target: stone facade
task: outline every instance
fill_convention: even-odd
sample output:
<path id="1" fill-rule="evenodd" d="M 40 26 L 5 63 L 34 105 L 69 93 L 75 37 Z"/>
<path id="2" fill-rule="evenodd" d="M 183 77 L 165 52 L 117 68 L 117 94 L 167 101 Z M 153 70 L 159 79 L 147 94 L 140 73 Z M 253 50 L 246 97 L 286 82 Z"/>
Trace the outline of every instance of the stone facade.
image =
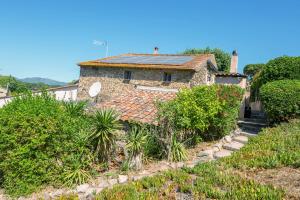
<path id="1" fill-rule="evenodd" d="M 138 69 L 119 67 L 81 67 L 80 72 L 80 76 L 78 92 L 78 99 L 83 100 L 92 100 L 88 93 L 90 88 L 93 83 L 97 82 L 101 82 L 101 91 L 99 97 L 100 101 L 104 101 L 125 91 L 132 90 L 136 88 L 136 86 L 146 86 L 162 88 L 176 89 L 189 88 L 193 86 L 204 84 L 209 84 L 208 77 L 214 77 L 213 73 L 206 67 L 202 67 L 201 69 L 196 72 L 191 70 L 172 70 L 168 69 L 164 70 L 160 69 Z M 172 79 L 170 83 L 165 83 L 163 80 L 164 73 L 169 73 L 172 75 Z M 129 81 L 124 80 L 124 71 L 131 71 L 131 80 Z"/>

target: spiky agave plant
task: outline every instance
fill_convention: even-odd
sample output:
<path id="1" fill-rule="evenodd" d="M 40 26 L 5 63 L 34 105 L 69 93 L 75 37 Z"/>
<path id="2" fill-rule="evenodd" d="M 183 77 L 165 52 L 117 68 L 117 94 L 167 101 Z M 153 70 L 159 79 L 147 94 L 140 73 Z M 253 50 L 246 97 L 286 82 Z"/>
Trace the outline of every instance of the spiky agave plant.
<path id="1" fill-rule="evenodd" d="M 109 156 L 115 143 L 116 139 L 116 131 L 120 129 L 121 125 L 118 119 L 118 114 L 113 110 L 99 110 L 101 111 L 97 111 L 93 117 L 92 122 L 92 132 L 89 138 L 90 141 L 93 146 L 96 159 L 97 160 L 101 162 L 107 162 L 109 158 Z"/>
<path id="2" fill-rule="evenodd" d="M 141 127 L 137 126 L 133 126 L 129 132 L 127 137 L 127 141 L 126 148 L 128 150 L 129 156 L 129 163 L 130 167 L 132 167 L 136 169 L 140 169 L 142 166 L 142 160 L 143 152 L 145 145 L 147 141 L 147 134 L 145 129 Z"/>
<path id="3" fill-rule="evenodd" d="M 182 161 L 187 159 L 187 152 L 185 147 L 184 144 L 178 141 L 175 135 L 173 135 L 171 147 L 171 157 L 172 161 L 178 162 L 176 161 Z"/>
<path id="4" fill-rule="evenodd" d="M 133 126 L 128 134 L 127 139 L 127 143 L 126 147 L 130 154 L 130 155 L 135 156 L 143 152 L 143 149 L 147 141 L 147 134 L 145 129 L 137 126 Z"/>
<path id="5" fill-rule="evenodd" d="M 70 115 L 75 116 L 81 116 L 84 112 L 85 109 L 87 105 L 87 102 L 86 101 L 82 101 L 76 102 L 71 101 L 69 102 L 63 102 L 63 104 L 66 110 Z"/>

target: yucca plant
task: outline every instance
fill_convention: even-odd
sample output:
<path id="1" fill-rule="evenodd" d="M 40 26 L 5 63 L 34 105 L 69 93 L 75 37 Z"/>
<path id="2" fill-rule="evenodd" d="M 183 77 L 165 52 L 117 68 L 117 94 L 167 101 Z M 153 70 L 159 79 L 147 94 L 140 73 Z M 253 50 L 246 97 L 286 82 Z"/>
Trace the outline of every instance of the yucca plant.
<path id="1" fill-rule="evenodd" d="M 70 101 L 68 102 L 63 102 L 63 104 L 67 112 L 72 116 L 81 116 L 84 112 L 85 109 L 87 105 L 87 102 L 85 101 L 73 102 L 75 101 Z"/>
<path id="2" fill-rule="evenodd" d="M 133 126 L 129 132 L 128 134 L 126 148 L 129 154 L 129 165 L 131 168 L 140 169 L 142 166 L 142 160 L 144 147 L 147 141 L 147 133 L 145 129 L 141 127 L 137 126 Z"/>
<path id="3" fill-rule="evenodd" d="M 116 131 L 120 129 L 121 125 L 118 119 L 118 114 L 113 110 L 99 110 L 101 111 L 97 111 L 93 117 L 92 122 L 92 132 L 89 138 L 90 141 L 93 146 L 94 152 L 96 159 L 97 160 L 101 162 L 107 162 L 109 158 L 109 156 L 115 143 L 116 139 Z"/>
<path id="4" fill-rule="evenodd" d="M 147 140 L 147 134 L 145 129 L 137 126 L 133 126 L 129 132 L 128 135 L 127 139 L 127 143 L 126 147 L 129 153 L 133 156 L 135 156 L 143 152 L 144 145 L 146 144 Z"/>
<path id="5" fill-rule="evenodd" d="M 187 152 L 185 147 L 184 144 L 178 141 L 175 135 L 173 135 L 171 146 L 171 160 L 176 162 L 186 160 L 187 158 Z"/>

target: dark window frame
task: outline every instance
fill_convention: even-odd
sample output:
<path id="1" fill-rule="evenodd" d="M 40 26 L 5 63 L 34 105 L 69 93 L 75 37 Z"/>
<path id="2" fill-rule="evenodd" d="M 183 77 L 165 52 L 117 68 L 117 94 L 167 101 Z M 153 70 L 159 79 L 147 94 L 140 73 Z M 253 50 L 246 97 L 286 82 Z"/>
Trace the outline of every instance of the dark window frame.
<path id="1" fill-rule="evenodd" d="M 124 72 L 124 77 L 123 77 L 125 81 L 130 81 L 132 78 L 132 72 L 127 70 L 125 71 Z"/>
<path id="2" fill-rule="evenodd" d="M 164 72 L 163 77 L 163 82 L 166 83 L 170 83 L 172 80 L 172 74 L 168 72 Z"/>

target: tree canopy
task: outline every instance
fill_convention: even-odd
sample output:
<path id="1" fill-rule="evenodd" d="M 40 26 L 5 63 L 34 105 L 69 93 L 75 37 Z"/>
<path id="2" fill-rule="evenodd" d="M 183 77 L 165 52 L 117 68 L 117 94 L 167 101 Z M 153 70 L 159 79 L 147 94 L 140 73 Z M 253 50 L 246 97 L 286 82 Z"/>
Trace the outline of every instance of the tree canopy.
<path id="1" fill-rule="evenodd" d="M 253 80 L 251 86 L 251 94 L 252 98 L 256 98 L 258 93 L 261 86 L 269 82 L 270 82 L 278 80 L 284 80 L 289 79 L 294 80 L 292 79 L 300 80 L 300 57 L 295 57 L 283 56 L 271 60 L 257 73 L 253 76 Z"/>
<path id="2" fill-rule="evenodd" d="M 262 70 L 262 68 L 266 65 L 264 64 L 260 63 L 258 64 L 249 64 L 244 67 L 243 72 L 244 74 L 248 76 L 250 80 L 252 80 L 255 74 L 259 73 L 258 72 Z"/>
<path id="3" fill-rule="evenodd" d="M 210 49 L 212 48 L 208 47 L 204 49 L 199 48 L 195 48 L 187 49 L 182 53 L 185 54 L 206 54 L 211 53 L 209 54 L 214 54 L 215 56 L 219 72 L 220 71 L 229 72 L 230 66 L 230 62 L 231 58 L 230 54 L 222 50 L 223 49 L 216 48 Z"/>

